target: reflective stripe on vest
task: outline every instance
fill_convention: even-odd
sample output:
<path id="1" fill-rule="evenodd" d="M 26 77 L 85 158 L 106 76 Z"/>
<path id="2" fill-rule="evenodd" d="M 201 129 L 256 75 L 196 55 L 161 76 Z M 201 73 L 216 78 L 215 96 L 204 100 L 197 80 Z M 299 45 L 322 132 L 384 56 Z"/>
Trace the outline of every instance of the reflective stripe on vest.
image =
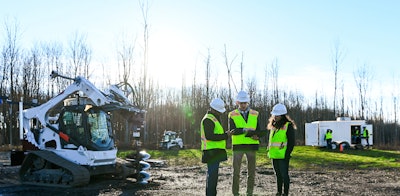
<path id="1" fill-rule="evenodd" d="M 288 121 L 281 129 L 277 130 L 270 130 L 269 143 L 268 147 L 269 149 L 268 153 L 268 157 L 272 159 L 284 159 L 287 147 L 287 135 L 286 135 L 289 123 Z"/>
<path id="2" fill-rule="evenodd" d="M 203 118 L 201 124 L 201 150 L 218 149 L 225 149 L 226 147 L 226 140 L 217 141 L 207 140 L 205 136 L 204 127 L 203 123 L 205 119 L 209 119 L 213 121 L 215 126 L 214 127 L 214 134 L 223 134 L 224 132 L 223 127 L 215 116 L 211 114 L 206 114 Z"/>
<path id="3" fill-rule="evenodd" d="M 234 121 L 236 128 L 246 128 L 251 130 L 255 130 L 257 128 L 257 124 L 258 112 L 254 110 L 250 109 L 248 116 L 247 123 L 241 114 L 240 113 L 238 109 L 235 110 L 229 113 L 228 118 L 230 118 Z M 232 135 L 232 145 L 249 144 L 259 144 L 259 140 L 255 140 L 250 137 L 245 137 L 245 133 L 237 135 Z"/>
<path id="4" fill-rule="evenodd" d="M 282 145 L 286 146 L 287 144 L 287 142 L 273 142 L 268 145 L 270 146 L 277 147 L 281 147 Z"/>

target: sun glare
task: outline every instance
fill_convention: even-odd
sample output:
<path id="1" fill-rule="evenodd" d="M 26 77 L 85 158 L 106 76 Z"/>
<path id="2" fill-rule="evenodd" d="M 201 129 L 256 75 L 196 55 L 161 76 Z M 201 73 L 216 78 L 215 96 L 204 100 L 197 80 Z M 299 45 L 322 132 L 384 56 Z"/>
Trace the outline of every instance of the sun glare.
<path id="1" fill-rule="evenodd" d="M 170 87 L 181 87 L 184 73 L 186 78 L 194 72 L 195 62 L 196 49 L 192 39 L 191 38 L 176 31 L 161 31 L 163 32 L 158 32 L 153 35 L 151 41 L 149 48 L 149 75 L 153 77 L 154 80 L 163 86 Z"/>

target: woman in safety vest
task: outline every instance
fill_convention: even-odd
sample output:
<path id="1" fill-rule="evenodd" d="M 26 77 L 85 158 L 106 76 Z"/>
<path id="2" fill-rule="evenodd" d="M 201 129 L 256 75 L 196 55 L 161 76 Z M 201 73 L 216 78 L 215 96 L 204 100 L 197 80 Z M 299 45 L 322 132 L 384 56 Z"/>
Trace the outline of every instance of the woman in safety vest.
<path id="1" fill-rule="evenodd" d="M 272 163 L 276 177 L 277 185 L 277 195 L 289 195 L 289 188 L 290 180 L 288 171 L 289 167 L 289 162 L 291 155 L 293 149 L 295 144 L 295 129 L 297 129 L 295 122 L 287 115 L 287 110 L 284 104 L 278 104 L 273 107 L 267 128 L 270 132 L 268 150 L 268 155 L 271 160 L 272 158 Z M 283 193 L 282 190 L 282 184 L 283 186 Z"/>
<path id="2" fill-rule="evenodd" d="M 217 188 L 219 166 L 221 161 L 227 161 L 226 145 L 226 141 L 230 135 L 230 133 L 225 133 L 225 132 L 221 124 L 220 115 L 226 111 L 225 104 L 221 99 L 217 98 L 212 100 L 210 104 L 210 108 L 203 118 L 201 122 L 201 149 L 203 153 L 202 156 L 202 162 L 207 164 L 206 194 L 208 196 L 215 196 L 217 193 L 216 186 Z"/>

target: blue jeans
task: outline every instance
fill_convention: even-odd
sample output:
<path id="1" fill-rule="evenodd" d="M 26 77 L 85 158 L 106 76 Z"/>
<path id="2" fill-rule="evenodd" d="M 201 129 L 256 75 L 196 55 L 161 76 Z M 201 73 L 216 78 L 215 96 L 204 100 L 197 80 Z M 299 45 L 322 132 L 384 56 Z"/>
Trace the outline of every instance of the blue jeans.
<path id="1" fill-rule="evenodd" d="M 218 177 L 219 169 L 220 162 L 216 162 L 214 163 L 208 163 L 207 165 L 208 167 L 206 185 L 206 196 L 216 196 L 217 192 L 216 188 L 217 188 Z"/>

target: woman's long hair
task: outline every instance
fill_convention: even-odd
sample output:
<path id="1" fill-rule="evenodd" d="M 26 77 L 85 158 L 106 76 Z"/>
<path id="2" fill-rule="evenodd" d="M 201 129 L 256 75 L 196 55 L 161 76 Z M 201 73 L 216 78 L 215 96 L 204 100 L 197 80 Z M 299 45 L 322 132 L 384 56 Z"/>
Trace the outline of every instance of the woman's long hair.
<path id="1" fill-rule="evenodd" d="M 269 122 L 267 126 L 267 129 L 270 130 L 275 129 L 279 129 L 283 127 L 286 123 L 286 122 L 290 122 L 295 130 L 296 128 L 297 130 L 297 126 L 293 119 L 291 119 L 289 115 L 285 114 L 287 115 L 281 115 L 282 117 L 279 121 L 275 121 L 274 116 L 272 116 L 269 118 Z"/>

